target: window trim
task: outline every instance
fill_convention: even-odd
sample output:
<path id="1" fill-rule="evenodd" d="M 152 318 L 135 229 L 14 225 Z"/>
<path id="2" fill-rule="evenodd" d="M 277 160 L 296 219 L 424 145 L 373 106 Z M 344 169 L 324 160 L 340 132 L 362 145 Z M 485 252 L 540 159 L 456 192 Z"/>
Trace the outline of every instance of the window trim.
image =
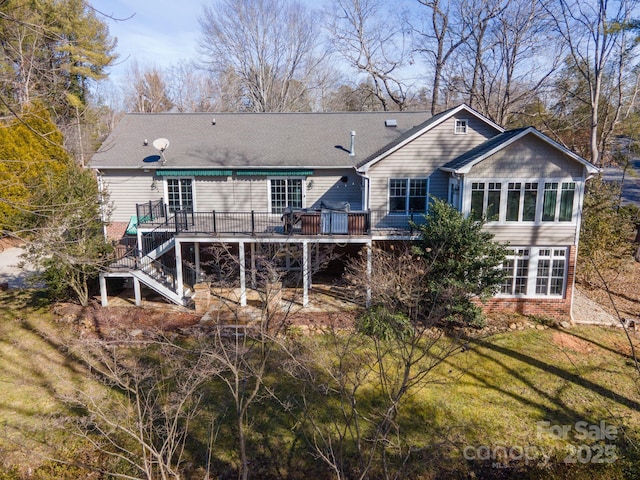
<path id="1" fill-rule="evenodd" d="M 469 129 L 469 123 L 467 119 L 455 119 L 454 124 L 454 134 L 457 135 L 465 135 L 468 133 Z"/>
<path id="2" fill-rule="evenodd" d="M 163 178 L 163 194 L 165 205 L 169 211 L 171 207 L 169 204 L 169 195 L 168 184 L 170 180 L 191 180 L 192 209 L 193 213 L 197 211 L 196 193 L 196 178 L 193 176 L 167 176 Z M 182 196 L 180 199 L 181 209 L 182 207 Z"/>
<path id="3" fill-rule="evenodd" d="M 415 211 L 412 213 L 425 214 L 428 212 L 429 208 L 430 181 L 430 177 L 389 177 L 387 180 L 387 214 L 392 215 L 409 215 L 413 212 L 408 208 L 409 206 L 411 196 L 409 195 L 410 187 L 410 181 L 415 180 L 421 180 L 425 181 L 426 194 L 425 195 L 425 209 L 422 211 Z M 405 186 L 407 193 L 405 196 L 405 208 L 403 211 L 395 210 L 391 210 L 391 182 L 394 180 L 402 180 L 406 182 Z"/>
<path id="4" fill-rule="evenodd" d="M 543 299 L 561 299 L 565 298 L 569 280 L 568 271 L 570 260 L 570 246 L 509 246 L 509 249 L 516 253 L 507 255 L 507 259 L 526 258 L 528 263 L 527 282 L 527 290 L 525 294 L 503 293 L 501 284 L 500 291 L 494 296 L 497 298 L 520 298 Z M 539 274 L 538 276 L 540 260 L 550 260 L 549 273 L 545 278 L 550 280 L 557 277 L 553 277 L 553 259 L 564 259 L 561 293 L 557 294 L 551 293 L 537 293 Z M 528 250 L 528 256 L 523 257 L 519 257 L 517 253 L 522 250 Z M 555 251 L 563 251 L 565 256 L 555 255 Z M 543 255 L 540 254 L 546 251 L 550 251 L 551 256 Z M 551 289 L 551 280 L 546 287 L 547 292 Z M 515 286 L 512 280 L 512 291 Z"/>
<path id="5" fill-rule="evenodd" d="M 493 177 L 489 178 L 465 177 L 465 185 L 463 189 L 463 213 L 467 216 L 471 215 L 472 197 L 474 191 L 473 184 L 478 183 L 484 183 L 483 216 L 487 208 L 489 184 L 501 183 L 500 200 L 500 206 L 497 220 L 486 219 L 486 223 L 492 225 L 560 225 L 576 225 L 579 220 L 579 200 L 583 192 L 583 182 L 578 179 L 565 177 L 561 178 L 499 178 Z M 557 183 L 556 197 L 554 215 L 554 220 L 542 220 L 544 211 L 545 185 L 551 183 Z M 518 211 L 518 220 L 507 221 L 507 208 L 510 189 L 509 184 L 520 184 L 520 189 Z M 537 188 L 534 220 L 522 220 L 524 212 L 524 204 L 527 190 L 526 186 L 531 184 L 536 184 Z M 561 208 L 561 201 L 563 194 L 563 185 L 573 184 L 573 190 L 564 190 L 573 192 L 573 201 L 570 220 L 560 220 Z"/>
<path id="6" fill-rule="evenodd" d="M 511 293 L 506 293 L 502 291 L 505 284 L 505 282 L 501 285 L 499 295 L 500 296 L 513 298 L 516 297 L 524 297 L 528 295 L 531 282 L 531 247 L 514 247 L 509 249 L 509 254 L 507 255 L 505 260 L 511 260 L 514 262 L 513 269 L 513 275 L 505 278 L 505 280 L 511 278 Z M 516 280 L 519 278 L 526 278 L 525 289 L 526 289 L 525 293 L 513 293 L 517 288 L 517 284 Z M 527 276 L 519 275 L 517 275 L 518 271 L 521 268 L 520 261 L 526 261 Z"/>
<path id="7" fill-rule="evenodd" d="M 267 205 L 269 214 L 274 214 L 273 208 L 272 197 L 272 180 L 286 180 L 287 182 L 290 180 L 301 180 L 301 208 L 306 208 L 306 183 L 307 177 L 303 176 L 269 176 L 266 183 L 267 197 Z"/>

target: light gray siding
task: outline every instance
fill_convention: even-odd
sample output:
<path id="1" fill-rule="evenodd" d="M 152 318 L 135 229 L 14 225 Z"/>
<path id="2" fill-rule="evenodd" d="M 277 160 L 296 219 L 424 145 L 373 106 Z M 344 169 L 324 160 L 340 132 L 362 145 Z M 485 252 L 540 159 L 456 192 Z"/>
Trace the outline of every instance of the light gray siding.
<path id="1" fill-rule="evenodd" d="M 222 212 L 247 212 L 252 210 L 262 212 L 268 212 L 268 182 L 266 177 L 195 177 L 195 188 L 196 210 L 201 212 L 214 210 Z"/>
<path id="2" fill-rule="evenodd" d="M 469 173 L 469 177 L 482 178 L 541 178 L 568 177 L 579 178 L 583 176 L 584 167 L 577 161 L 562 154 L 556 149 L 531 134 L 517 142 L 505 148 L 474 166 Z"/>
<path id="3" fill-rule="evenodd" d="M 575 225 L 554 223 L 534 226 L 512 225 L 499 225 L 485 224 L 484 229 L 494 235 L 494 240 L 503 243 L 507 242 L 513 245 L 536 246 L 563 245 L 575 245 L 577 237 L 577 230 Z"/>
<path id="4" fill-rule="evenodd" d="M 109 196 L 109 202 L 112 207 L 110 219 L 113 222 L 128 222 L 132 216 L 136 214 L 135 203 L 143 203 L 157 200 L 163 197 L 163 189 L 162 180 L 158 180 L 155 185 L 156 189 L 152 190 L 152 185 L 153 177 L 151 173 L 140 171 L 125 170 L 121 171 L 110 171 L 102 175 L 103 186 Z"/>
<path id="5" fill-rule="evenodd" d="M 231 177 L 195 177 L 193 185 L 195 207 L 196 211 L 245 212 L 253 210 L 259 212 L 268 212 L 270 199 L 269 176 L 249 177 L 235 175 Z M 162 199 L 166 202 L 163 178 L 156 177 L 154 190 L 152 189 L 153 173 L 138 171 L 124 171 L 116 172 L 110 171 L 103 175 L 103 182 L 110 196 L 110 201 L 114 205 L 111 221 L 129 221 L 130 217 L 136 214 L 135 204 Z M 329 170 L 305 178 L 306 199 L 305 204 L 307 208 L 319 208 L 322 202 L 334 204 L 348 202 L 352 210 L 362 210 L 362 179 L 352 170 Z M 347 177 L 347 182 L 342 182 L 342 177 Z"/>
<path id="6" fill-rule="evenodd" d="M 316 171 L 313 176 L 307 178 L 306 201 L 307 208 L 319 208 L 322 202 L 330 204 L 339 204 L 345 202 L 349 202 L 351 210 L 362 210 L 362 180 L 360 176 L 356 174 L 355 169 L 346 170 Z M 346 177 L 347 181 L 343 182 L 341 177 Z"/>
<path id="7" fill-rule="evenodd" d="M 268 212 L 270 200 L 269 180 L 272 177 L 264 176 L 256 177 L 234 176 L 232 177 L 197 177 L 195 197 L 197 211 L 209 211 L 213 210 L 229 212 L 236 211 L 246 211 Z M 352 170 L 331 170 L 317 172 L 312 176 L 304 177 L 304 188 L 306 196 L 304 204 L 307 208 L 320 208 L 321 202 L 332 203 L 348 202 L 353 210 L 358 210 L 362 208 L 362 195 L 361 178 Z M 347 176 L 347 183 L 341 180 L 343 176 Z"/>
<path id="8" fill-rule="evenodd" d="M 369 169 L 368 175 L 371 180 L 371 196 L 370 203 L 372 210 L 383 210 L 387 208 L 388 178 L 430 178 L 430 194 L 440 198 L 446 199 L 448 190 L 448 176 L 437 169 L 441 166 L 472 148 L 482 143 L 498 133 L 495 129 L 474 117 L 459 115 L 448 119 L 378 162 Z M 468 133 L 461 135 L 454 134 L 455 123 L 457 119 L 466 119 L 468 123 Z"/>

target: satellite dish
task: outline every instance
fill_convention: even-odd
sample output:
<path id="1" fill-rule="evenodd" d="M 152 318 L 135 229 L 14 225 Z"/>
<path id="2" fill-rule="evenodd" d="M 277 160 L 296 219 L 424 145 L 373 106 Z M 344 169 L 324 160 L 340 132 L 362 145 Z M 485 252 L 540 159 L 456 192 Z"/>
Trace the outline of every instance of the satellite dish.
<path id="1" fill-rule="evenodd" d="M 154 140 L 152 144 L 154 148 L 155 148 L 161 152 L 164 152 L 168 147 L 170 143 L 168 139 L 164 138 L 157 138 L 159 139 Z"/>

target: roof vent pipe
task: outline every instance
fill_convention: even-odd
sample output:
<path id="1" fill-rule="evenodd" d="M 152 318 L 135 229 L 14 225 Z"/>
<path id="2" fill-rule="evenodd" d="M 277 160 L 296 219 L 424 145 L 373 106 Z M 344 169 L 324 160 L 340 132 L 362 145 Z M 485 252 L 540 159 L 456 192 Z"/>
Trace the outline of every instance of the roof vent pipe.
<path id="1" fill-rule="evenodd" d="M 351 137 L 350 147 L 349 154 L 351 156 L 355 156 L 355 137 L 356 133 L 355 131 L 351 131 L 350 133 Z"/>

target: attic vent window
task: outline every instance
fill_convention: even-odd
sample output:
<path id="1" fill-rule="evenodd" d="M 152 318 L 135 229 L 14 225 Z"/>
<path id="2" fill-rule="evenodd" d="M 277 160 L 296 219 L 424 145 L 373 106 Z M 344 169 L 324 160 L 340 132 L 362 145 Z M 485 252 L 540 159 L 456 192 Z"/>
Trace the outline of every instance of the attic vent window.
<path id="1" fill-rule="evenodd" d="M 397 120 L 395 119 L 388 119 L 386 120 L 385 121 L 385 126 L 388 127 L 397 127 Z"/>
<path id="2" fill-rule="evenodd" d="M 454 133 L 457 134 L 466 134 L 468 125 L 466 119 L 457 119 L 455 122 L 455 128 Z"/>

